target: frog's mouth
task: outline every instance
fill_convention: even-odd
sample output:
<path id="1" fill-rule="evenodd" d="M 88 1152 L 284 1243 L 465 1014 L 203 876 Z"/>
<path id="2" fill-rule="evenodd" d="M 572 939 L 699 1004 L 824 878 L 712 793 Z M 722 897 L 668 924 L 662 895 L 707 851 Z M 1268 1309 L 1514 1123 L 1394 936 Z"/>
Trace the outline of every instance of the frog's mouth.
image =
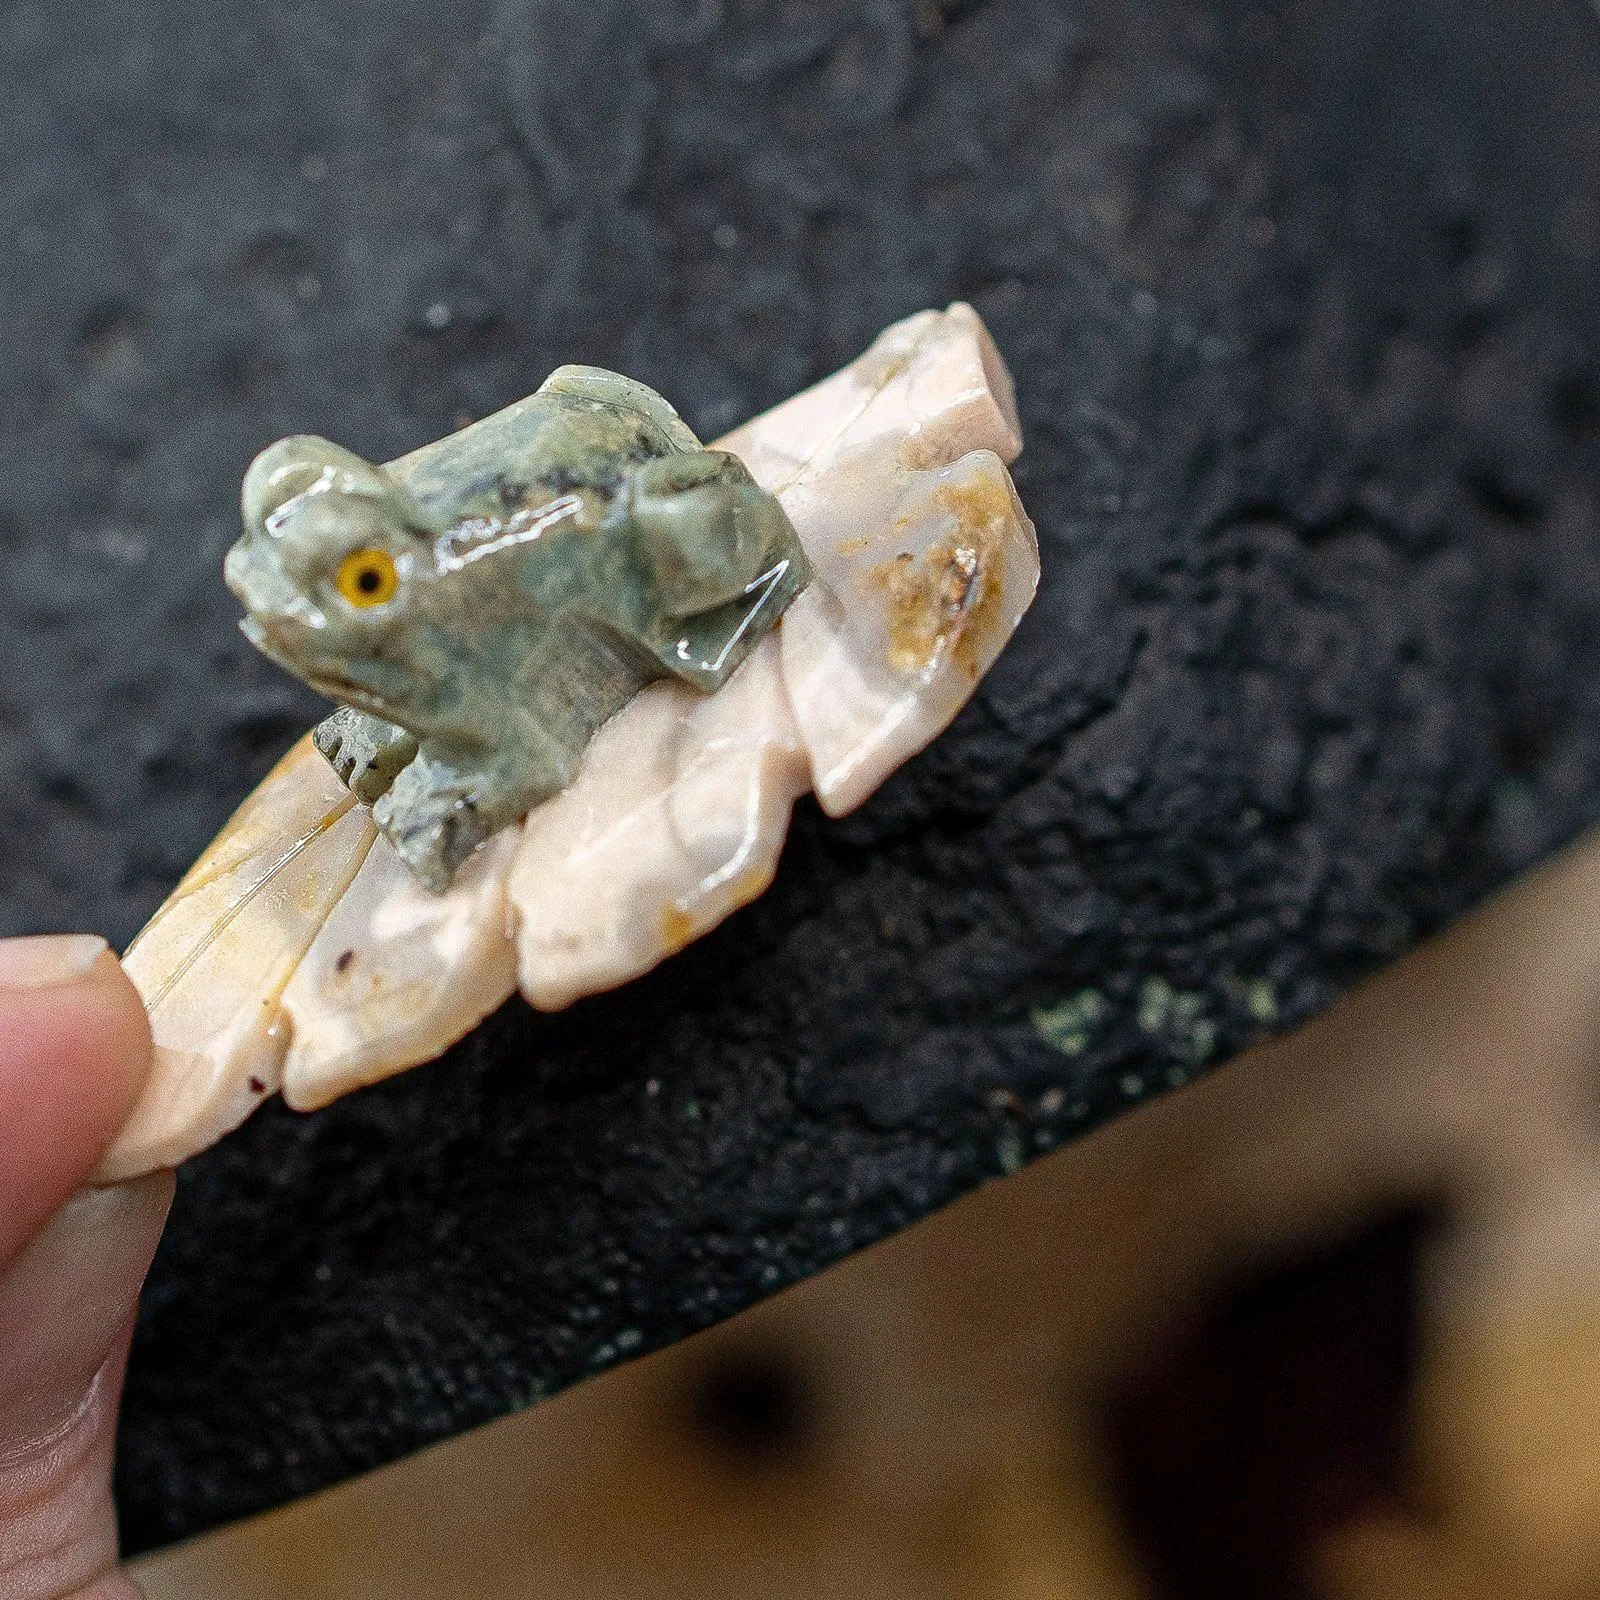
<path id="1" fill-rule="evenodd" d="M 252 645 L 275 664 L 299 677 L 305 675 L 300 653 L 292 649 L 275 630 L 254 614 L 247 614 L 239 623 L 240 630 Z"/>
<path id="2" fill-rule="evenodd" d="M 376 685 L 353 676 L 348 655 L 334 655 L 306 649 L 307 635 L 315 637 L 314 632 L 298 619 L 292 624 L 294 636 L 292 643 L 282 629 L 254 614 L 247 614 L 240 622 L 240 628 L 249 642 L 271 661 L 329 699 L 392 720 L 392 706 Z"/>

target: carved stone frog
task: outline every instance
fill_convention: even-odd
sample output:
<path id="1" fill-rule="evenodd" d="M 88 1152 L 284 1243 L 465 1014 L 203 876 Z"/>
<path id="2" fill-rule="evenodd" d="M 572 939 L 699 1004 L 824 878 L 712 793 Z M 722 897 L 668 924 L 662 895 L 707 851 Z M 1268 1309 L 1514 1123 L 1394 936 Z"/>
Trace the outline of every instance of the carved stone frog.
<path id="1" fill-rule="evenodd" d="M 298 436 L 269 447 L 250 468 L 243 490 L 244 535 L 227 556 L 226 581 L 248 610 L 242 629 L 270 658 L 343 706 L 317 729 L 317 743 L 421 882 L 441 892 L 477 845 L 571 783 L 591 736 L 648 681 L 669 675 L 708 695 L 720 687 L 810 578 L 810 566 L 785 512 L 733 455 L 705 449 L 666 401 L 644 385 L 597 368 L 563 366 L 528 400 L 382 467 L 325 440 Z"/>

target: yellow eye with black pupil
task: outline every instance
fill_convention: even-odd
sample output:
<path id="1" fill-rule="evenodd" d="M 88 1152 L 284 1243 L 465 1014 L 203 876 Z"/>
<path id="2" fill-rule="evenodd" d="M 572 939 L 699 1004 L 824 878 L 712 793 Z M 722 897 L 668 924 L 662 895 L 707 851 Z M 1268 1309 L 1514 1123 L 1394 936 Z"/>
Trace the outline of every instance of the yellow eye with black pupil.
<path id="1" fill-rule="evenodd" d="M 392 557 L 379 547 L 356 550 L 344 558 L 337 571 L 335 582 L 339 593 L 352 607 L 365 608 L 387 604 L 398 590 L 398 574 Z"/>

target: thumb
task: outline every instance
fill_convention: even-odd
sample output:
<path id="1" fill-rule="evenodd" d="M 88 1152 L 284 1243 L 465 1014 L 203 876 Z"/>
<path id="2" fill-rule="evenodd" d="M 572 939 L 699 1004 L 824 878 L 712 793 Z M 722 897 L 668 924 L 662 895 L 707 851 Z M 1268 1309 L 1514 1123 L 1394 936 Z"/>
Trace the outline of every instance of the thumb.
<path id="1" fill-rule="evenodd" d="M 79 1191 L 135 1102 L 149 1068 L 150 1038 L 140 999 L 101 939 L 73 937 L 0 941 L 0 1594 L 22 1600 L 94 1595 L 96 1600 L 133 1592 L 116 1574 L 115 1517 L 110 1484 L 121 1376 L 140 1286 L 159 1237 L 173 1184 L 169 1173 L 116 1189 Z"/>
<path id="2" fill-rule="evenodd" d="M 0 1270 L 85 1181 L 130 1113 L 148 1074 L 152 1047 L 143 1004 L 103 939 L 88 934 L 0 940 Z"/>

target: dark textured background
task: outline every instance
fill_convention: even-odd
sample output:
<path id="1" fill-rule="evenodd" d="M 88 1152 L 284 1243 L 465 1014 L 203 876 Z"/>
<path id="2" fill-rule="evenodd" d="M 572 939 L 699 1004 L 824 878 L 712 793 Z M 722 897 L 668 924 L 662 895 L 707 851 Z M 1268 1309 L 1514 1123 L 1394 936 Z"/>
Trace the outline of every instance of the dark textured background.
<path id="1" fill-rule="evenodd" d="M 806 804 L 770 895 L 651 978 L 550 1020 L 513 1004 L 443 1062 L 303 1119 L 272 1108 L 186 1172 L 134 1349 L 119 1490 L 132 1549 L 316 1488 L 711 1322 L 1328 1003 L 1340 990 L 1600 814 L 1600 376 L 1594 284 L 1600 233 L 1600 22 L 1576 0 L 1070 0 L 686 0 L 643 7 L 619 0 L 6 1 L 0 31 L 0 452 L 1 932 L 81 925 L 127 938 L 316 704 L 244 646 L 217 575 L 245 462 L 278 433 L 319 430 L 382 458 L 516 398 L 566 359 L 615 365 L 661 387 L 710 435 L 838 365 L 894 317 L 962 295 L 979 305 L 1016 371 L 1029 439 L 1018 482 L 1040 528 L 1046 578 L 1035 612 L 957 727 L 854 819 L 830 824 Z"/>

